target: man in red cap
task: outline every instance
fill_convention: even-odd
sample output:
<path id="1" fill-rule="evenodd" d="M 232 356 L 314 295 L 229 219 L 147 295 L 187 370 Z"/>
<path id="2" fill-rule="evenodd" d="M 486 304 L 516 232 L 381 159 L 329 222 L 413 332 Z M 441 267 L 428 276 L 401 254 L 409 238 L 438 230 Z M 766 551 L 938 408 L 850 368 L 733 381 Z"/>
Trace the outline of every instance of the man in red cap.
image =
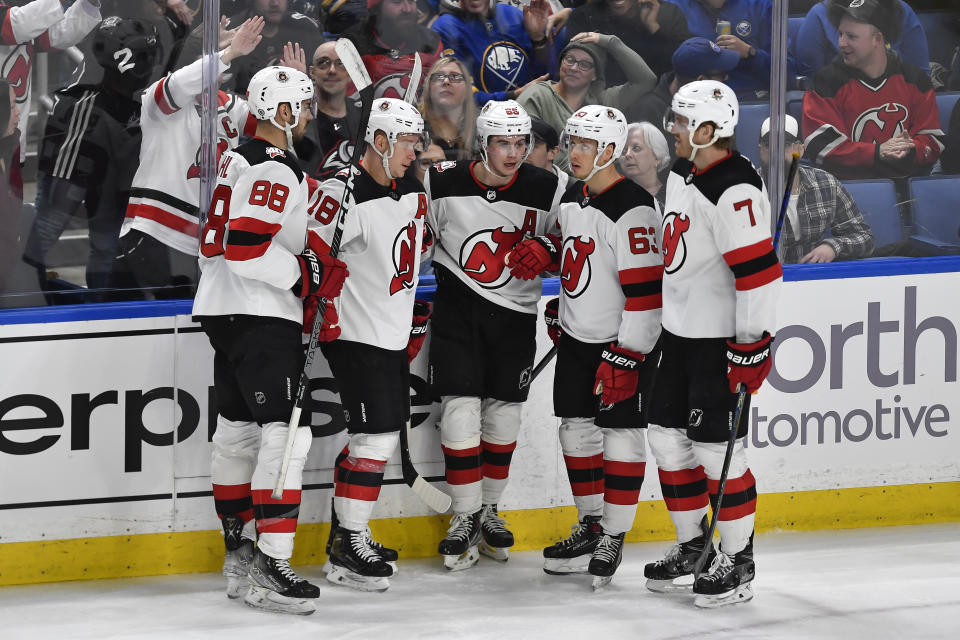
<path id="1" fill-rule="evenodd" d="M 428 70 L 443 52 L 443 46 L 438 34 L 417 23 L 418 17 L 416 0 L 366 0 L 370 16 L 344 32 L 343 36 L 351 40 L 359 52 L 375 86 L 375 97 L 403 98 L 414 62 L 414 54 L 419 52 L 424 70 Z"/>

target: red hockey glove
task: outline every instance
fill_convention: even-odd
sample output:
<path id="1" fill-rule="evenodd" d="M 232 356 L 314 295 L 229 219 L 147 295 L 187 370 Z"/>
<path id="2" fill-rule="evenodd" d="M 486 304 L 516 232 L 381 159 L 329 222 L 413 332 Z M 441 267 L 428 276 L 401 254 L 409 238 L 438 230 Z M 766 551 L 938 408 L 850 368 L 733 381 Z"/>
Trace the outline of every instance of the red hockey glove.
<path id="1" fill-rule="evenodd" d="M 424 223 L 422 238 L 421 254 L 427 253 L 434 242 L 434 236 L 430 225 L 425 222 Z"/>
<path id="2" fill-rule="evenodd" d="M 595 395 L 601 395 L 601 400 L 603 404 L 611 405 L 629 398 L 636 393 L 639 375 L 639 366 L 644 360 L 644 354 L 627 350 L 613 343 L 608 347 L 604 349 L 601 356 L 602 360 L 596 373 L 595 390 Z"/>
<path id="3" fill-rule="evenodd" d="M 330 342 L 335 340 L 340 336 L 341 332 L 337 310 L 332 300 L 328 300 L 326 307 L 323 324 L 318 335 L 319 342 Z M 317 296 L 309 296 L 303 300 L 303 333 L 310 334 L 312 330 L 315 319 L 320 298 Z"/>
<path id="4" fill-rule="evenodd" d="M 547 328 L 548 334 L 554 345 L 558 345 L 563 334 L 558 315 L 558 310 L 559 298 L 553 298 L 547 302 L 544 312 L 544 317 Z"/>
<path id="5" fill-rule="evenodd" d="M 412 362 L 420 351 L 427 334 L 427 326 L 431 313 L 431 308 L 428 302 L 420 300 L 416 300 L 414 304 L 412 322 L 410 336 L 407 349 L 408 355 L 408 362 Z"/>
<path id="6" fill-rule="evenodd" d="M 731 392 L 735 394 L 738 390 L 738 385 L 742 383 L 751 394 L 758 390 L 769 373 L 772 365 L 771 350 L 772 338 L 768 332 L 764 332 L 763 337 L 758 341 L 751 343 L 737 343 L 728 339 L 726 354 L 728 362 L 727 374 Z"/>
<path id="7" fill-rule="evenodd" d="M 339 296 L 345 279 L 348 275 L 347 265 L 343 262 L 327 255 L 319 256 L 310 249 L 306 249 L 301 255 L 297 256 L 301 274 L 291 289 L 298 297 L 303 298 L 313 295 L 326 298 L 329 300 Z"/>
<path id="8" fill-rule="evenodd" d="M 508 264 L 511 274 L 518 279 L 529 280 L 536 278 L 544 271 L 559 269 L 559 255 L 560 243 L 559 238 L 552 236 L 539 236 L 517 243 L 509 255 Z"/>

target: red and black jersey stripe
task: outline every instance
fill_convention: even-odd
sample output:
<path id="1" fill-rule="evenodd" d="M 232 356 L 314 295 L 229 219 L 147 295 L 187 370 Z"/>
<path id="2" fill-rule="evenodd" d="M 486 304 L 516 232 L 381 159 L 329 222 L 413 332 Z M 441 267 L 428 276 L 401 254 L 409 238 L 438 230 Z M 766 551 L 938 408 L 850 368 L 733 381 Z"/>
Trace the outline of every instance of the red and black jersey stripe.
<path id="1" fill-rule="evenodd" d="M 619 271 L 619 277 L 622 290 L 626 299 L 624 308 L 628 311 L 644 311 L 662 308 L 662 281 L 664 270 L 662 265 L 627 269 Z"/>
<path id="2" fill-rule="evenodd" d="M 446 469 L 446 479 L 449 485 L 463 485 L 480 482 L 482 478 L 481 461 L 481 450 L 479 446 L 462 449 L 453 449 L 442 445 Z"/>
<path id="3" fill-rule="evenodd" d="M 301 489 L 285 489 L 281 500 L 273 500 L 272 495 L 272 489 L 259 489 L 252 492 L 254 508 L 257 522 L 257 532 L 262 533 L 295 533 L 299 514 L 301 495 Z"/>
<path id="4" fill-rule="evenodd" d="M 154 99 L 161 111 L 166 115 L 171 115 L 179 111 L 181 107 L 177 105 L 172 96 L 167 88 L 167 84 L 168 76 L 159 81 L 154 92 Z"/>
<path id="5" fill-rule="evenodd" d="M 341 459 L 337 467 L 336 476 L 335 497 L 375 502 L 380 494 L 386 462 L 371 459 L 355 458 L 347 456 Z"/>
<path id="6" fill-rule="evenodd" d="M 583 496 L 604 494 L 604 463 L 602 453 L 591 456 L 580 457 L 563 455 L 571 488 L 574 496 Z"/>
<path id="7" fill-rule="evenodd" d="M 513 453 L 516 447 L 516 442 L 505 444 L 496 444 L 481 440 L 482 454 L 482 476 L 488 478 L 503 480 L 508 478 Z"/>
<path id="8" fill-rule="evenodd" d="M 632 506 L 637 504 L 645 472 L 645 462 L 628 462 L 609 460 L 604 459 L 604 501 L 611 504 Z"/>
<path id="9" fill-rule="evenodd" d="M 275 234 L 281 230 L 282 225 L 267 222 L 253 218 L 239 218 L 230 221 L 225 256 L 227 260 L 242 261 L 258 258 L 265 254 Z"/>
<path id="10" fill-rule="evenodd" d="M 691 511 L 706 508 L 708 503 L 707 480 L 703 467 L 699 466 L 694 469 L 685 469 L 674 471 L 659 470 L 659 475 L 662 493 L 668 511 Z"/>
<path id="11" fill-rule="evenodd" d="M 752 245 L 735 249 L 724 254 L 724 258 L 736 278 L 736 291 L 748 291 L 762 286 L 774 281 L 782 276 L 782 269 L 773 247 L 771 238 L 767 238 Z"/>
<path id="12" fill-rule="evenodd" d="M 728 521 L 740 519 L 755 513 L 757 496 L 755 480 L 749 468 L 744 475 L 738 478 L 731 478 L 727 480 L 722 503 L 718 516 L 718 521 Z M 708 480 L 711 504 L 715 505 L 719 482 L 714 480 Z"/>
<path id="13" fill-rule="evenodd" d="M 252 519 L 254 514 L 251 487 L 250 483 L 235 485 L 227 485 L 213 484 L 213 492 L 216 514 L 221 518 L 225 516 L 236 516 L 246 522 Z"/>

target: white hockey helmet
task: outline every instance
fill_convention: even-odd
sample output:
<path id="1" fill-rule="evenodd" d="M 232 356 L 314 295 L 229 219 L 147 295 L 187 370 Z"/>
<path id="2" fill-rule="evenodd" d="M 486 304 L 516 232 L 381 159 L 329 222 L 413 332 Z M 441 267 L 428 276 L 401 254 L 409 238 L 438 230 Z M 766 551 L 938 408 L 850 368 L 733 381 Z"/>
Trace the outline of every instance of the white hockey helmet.
<path id="1" fill-rule="evenodd" d="M 306 74 L 293 68 L 281 66 L 269 66 L 255 73 L 248 84 L 247 103 L 251 113 L 257 120 L 274 121 L 280 104 L 288 103 L 294 118 L 292 123 L 284 125 L 273 123 L 287 133 L 288 148 L 292 147 L 292 130 L 299 124 L 302 101 L 314 98 L 314 84 Z"/>
<path id="2" fill-rule="evenodd" d="M 612 164 L 620 157 L 625 147 L 628 134 L 626 118 L 620 110 L 602 105 L 587 105 L 578 110 L 567 120 L 560 145 L 565 151 L 569 152 L 572 137 L 579 137 L 597 141 L 597 152 L 593 162 L 593 168 L 584 181 L 588 181 L 594 174 Z M 613 154 L 610 160 L 601 165 L 596 164 L 608 145 L 614 145 Z"/>
<path id="3" fill-rule="evenodd" d="M 486 169 L 495 175 L 488 163 L 487 150 L 489 138 L 496 135 L 507 136 L 521 135 L 526 137 L 526 151 L 521 161 L 521 165 L 532 150 L 531 119 L 524 108 L 514 100 L 505 101 L 488 101 L 482 108 L 477 118 L 476 133 L 482 161 Z"/>
<path id="4" fill-rule="evenodd" d="M 682 86 L 673 96 L 670 115 L 667 130 L 672 133 L 676 126 L 672 119 L 677 115 L 685 117 L 688 121 L 687 125 L 689 140 L 693 150 L 690 158 L 691 162 L 697 150 L 711 145 L 720 138 L 733 137 L 738 122 L 739 104 L 735 94 L 726 84 L 713 80 L 698 80 Z M 708 121 L 715 125 L 714 135 L 711 141 L 704 145 L 698 145 L 693 142 L 693 136 L 698 127 Z"/>
<path id="5" fill-rule="evenodd" d="M 393 156 L 396 142 L 399 136 L 411 134 L 421 136 L 424 140 L 424 149 L 428 144 L 426 138 L 424 122 L 420 113 L 416 108 L 403 100 L 391 98 L 379 98 L 373 102 L 370 116 L 366 130 L 364 139 L 377 154 L 381 156 L 383 166 L 389 179 L 394 179 L 389 168 L 389 160 Z M 374 144 L 376 131 L 381 131 L 386 135 L 389 145 L 387 153 L 379 153 Z"/>

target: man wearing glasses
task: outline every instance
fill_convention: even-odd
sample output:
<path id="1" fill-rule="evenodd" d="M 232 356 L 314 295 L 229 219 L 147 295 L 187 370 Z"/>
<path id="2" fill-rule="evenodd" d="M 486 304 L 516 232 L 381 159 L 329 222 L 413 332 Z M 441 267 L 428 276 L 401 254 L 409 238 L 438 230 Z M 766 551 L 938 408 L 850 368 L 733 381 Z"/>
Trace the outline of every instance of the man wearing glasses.
<path id="1" fill-rule="evenodd" d="M 308 71 L 315 84 L 316 116 L 307 129 L 305 137 L 294 146 L 301 168 L 311 176 L 319 181 L 329 178 L 348 165 L 353 149 L 352 143 L 359 123 L 359 108 L 355 102 L 346 98 L 346 90 L 349 83 L 349 77 L 334 47 L 334 42 L 326 42 L 317 47 Z"/>

